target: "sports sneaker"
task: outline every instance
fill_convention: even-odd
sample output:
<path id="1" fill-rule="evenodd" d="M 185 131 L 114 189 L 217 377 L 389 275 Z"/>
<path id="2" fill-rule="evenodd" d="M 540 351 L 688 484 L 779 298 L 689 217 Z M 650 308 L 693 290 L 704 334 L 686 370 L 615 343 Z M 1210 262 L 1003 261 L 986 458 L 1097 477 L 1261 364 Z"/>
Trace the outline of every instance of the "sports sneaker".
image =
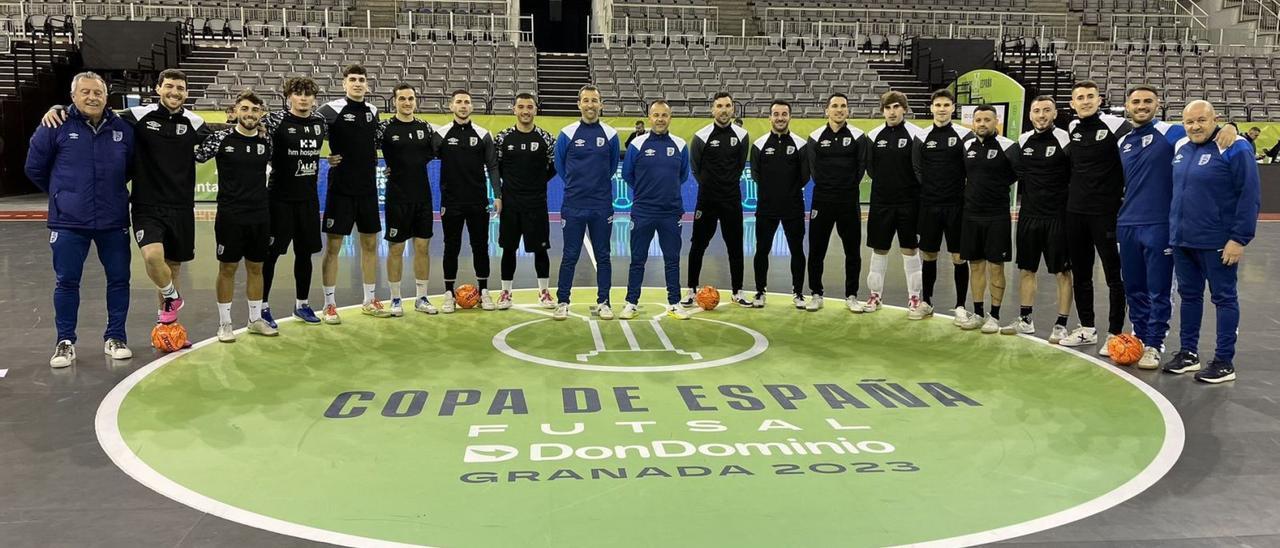
<path id="1" fill-rule="evenodd" d="M 76 359 L 74 344 L 69 340 L 62 340 L 57 343 L 55 347 L 55 351 L 49 362 L 50 366 L 54 368 L 64 368 L 73 364 Z"/>
<path id="2" fill-rule="evenodd" d="M 688 320 L 691 316 L 687 310 L 682 305 L 678 304 L 668 306 L 666 316 L 678 320 Z"/>
<path id="3" fill-rule="evenodd" d="M 752 301 L 744 296 L 741 291 L 733 293 L 731 297 L 732 302 L 736 304 L 741 307 L 750 308 L 754 306 Z"/>
<path id="4" fill-rule="evenodd" d="M 982 316 L 975 314 L 968 314 L 963 322 L 959 327 L 964 330 L 976 330 L 984 326 L 984 320 Z"/>
<path id="5" fill-rule="evenodd" d="M 247 331 L 252 334 L 267 336 L 276 336 L 280 334 L 277 329 L 271 326 L 263 319 L 259 319 L 249 323 L 247 327 Z"/>
<path id="6" fill-rule="evenodd" d="M 382 305 L 381 301 L 375 299 L 362 305 L 362 314 L 380 318 L 390 317 L 391 313 Z"/>
<path id="7" fill-rule="evenodd" d="M 1218 359 L 1214 359 L 1207 368 L 1195 374 L 1195 380 L 1206 383 L 1214 384 L 1236 380 L 1236 376 L 1233 365 L 1227 362 Z"/>
<path id="8" fill-rule="evenodd" d="M 278 324 L 274 319 L 272 315 L 269 307 L 264 307 L 261 312 L 261 318 L 269 324 L 273 329 L 278 328 Z"/>
<path id="9" fill-rule="evenodd" d="M 865 303 L 857 299 L 856 296 L 847 296 L 845 300 L 846 308 L 852 313 L 863 313 L 865 310 Z"/>
<path id="10" fill-rule="evenodd" d="M 921 320 L 930 317 L 934 314 L 934 307 L 930 304 L 926 302 L 920 302 L 913 308 L 908 308 L 908 320 Z"/>
<path id="11" fill-rule="evenodd" d="M 416 299 L 414 307 L 416 311 L 430 315 L 435 315 L 439 313 L 439 311 L 429 300 L 425 295 Z"/>
<path id="12" fill-rule="evenodd" d="M 962 328 L 972 315 L 967 309 L 961 306 L 962 307 L 956 307 L 953 312 L 953 325 Z"/>
<path id="13" fill-rule="evenodd" d="M 690 307 L 695 304 L 696 289 L 690 288 L 683 299 L 679 301 L 679 304 L 683 306 Z"/>
<path id="14" fill-rule="evenodd" d="M 323 310 L 323 323 L 331 325 L 337 325 L 342 323 L 335 304 L 327 304 Z"/>
<path id="15" fill-rule="evenodd" d="M 552 309 L 556 307 L 556 304 L 548 289 L 541 289 L 539 293 L 539 301 L 542 307 L 548 309 Z"/>
<path id="16" fill-rule="evenodd" d="M 221 323 L 217 331 L 217 338 L 220 342 L 231 343 L 236 342 L 236 336 L 234 332 L 234 329 L 231 323 Z"/>
<path id="17" fill-rule="evenodd" d="M 1197 353 L 1185 351 L 1178 351 L 1171 359 L 1164 363 L 1162 369 L 1165 373 L 1174 374 L 1181 374 L 1187 372 L 1201 371 L 1202 365 Z"/>
<path id="18" fill-rule="evenodd" d="M 610 320 L 614 319 L 614 314 L 608 302 L 607 302 L 597 304 L 596 315 L 602 320 Z"/>
<path id="19" fill-rule="evenodd" d="M 1021 317 L 1000 328 L 1000 333 L 1005 335 L 1026 334 L 1034 334 L 1035 330 L 1033 321 L 1029 321 L 1024 318 Z"/>
<path id="20" fill-rule="evenodd" d="M 133 354 L 125 342 L 117 339 L 107 339 L 104 343 L 104 353 L 112 359 L 122 360 L 131 358 Z"/>
<path id="21" fill-rule="evenodd" d="M 562 303 L 557 303 L 555 310 L 553 314 L 553 320 L 560 321 L 566 320 L 569 315 L 569 303 Z"/>
<path id="22" fill-rule="evenodd" d="M 871 313 L 875 312 L 880 309 L 882 304 L 881 295 L 873 291 L 863 306 L 864 312 Z"/>
<path id="23" fill-rule="evenodd" d="M 1109 343 L 1118 335 L 1108 334 L 1106 340 L 1099 350 L 1098 354 L 1105 357 L 1109 357 Z"/>
<path id="24" fill-rule="evenodd" d="M 766 303 L 766 295 L 762 292 L 757 292 L 752 302 L 752 308 L 761 308 L 765 307 Z"/>
<path id="25" fill-rule="evenodd" d="M 981 332 L 985 334 L 993 334 L 1000 331 L 1000 327 L 997 319 L 992 316 L 988 315 L 981 327 Z"/>
<path id="26" fill-rule="evenodd" d="M 496 306 L 488 290 L 482 290 L 481 293 L 480 305 L 482 310 L 489 311 L 496 310 Z"/>
<path id="27" fill-rule="evenodd" d="M 401 317 L 404 315 L 404 311 L 401 298 L 394 298 L 391 300 L 390 311 L 390 315 L 393 317 Z"/>
<path id="28" fill-rule="evenodd" d="M 795 294 L 793 297 L 793 304 L 796 309 L 801 310 L 806 310 L 807 306 L 805 300 L 803 296 L 799 294 Z"/>
<path id="29" fill-rule="evenodd" d="M 1069 336 L 1066 327 L 1062 325 L 1055 324 L 1052 329 L 1047 341 L 1051 344 L 1059 344 L 1061 340 L 1065 339 Z"/>
<path id="30" fill-rule="evenodd" d="M 638 306 L 635 304 L 627 303 L 619 314 L 619 318 L 623 320 L 630 320 L 636 317 L 638 313 Z"/>
<path id="31" fill-rule="evenodd" d="M 166 298 L 159 312 L 158 320 L 160 323 L 169 324 L 176 322 L 178 319 L 178 312 L 184 305 L 184 300 L 180 297 L 175 298 Z"/>
<path id="32" fill-rule="evenodd" d="M 513 301 L 511 293 L 509 290 L 501 290 L 497 303 L 497 310 L 509 310 L 513 305 Z"/>
<path id="33" fill-rule="evenodd" d="M 1072 347 L 1097 344 L 1097 335 L 1096 328 L 1079 326 L 1058 342 L 1061 346 Z"/>
<path id="34" fill-rule="evenodd" d="M 1158 368 L 1160 364 L 1160 350 L 1154 347 L 1146 346 L 1144 349 L 1144 353 L 1137 363 L 1137 368 L 1148 370 L 1153 370 Z"/>
<path id="35" fill-rule="evenodd" d="M 453 314 L 456 310 L 456 301 L 452 292 L 446 291 L 442 299 L 442 303 L 440 309 L 441 312 L 447 314 Z"/>
<path id="36" fill-rule="evenodd" d="M 809 311 L 817 311 L 822 309 L 823 305 L 823 295 L 819 294 L 811 294 L 809 301 L 805 306 L 805 309 Z"/>
<path id="37" fill-rule="evenodd" d="M 321 322 L 320 318 L 316 315 L 313 309 L 307 304 L 293 310 L 293 316 L 308 324 L 320 324 Z"/>

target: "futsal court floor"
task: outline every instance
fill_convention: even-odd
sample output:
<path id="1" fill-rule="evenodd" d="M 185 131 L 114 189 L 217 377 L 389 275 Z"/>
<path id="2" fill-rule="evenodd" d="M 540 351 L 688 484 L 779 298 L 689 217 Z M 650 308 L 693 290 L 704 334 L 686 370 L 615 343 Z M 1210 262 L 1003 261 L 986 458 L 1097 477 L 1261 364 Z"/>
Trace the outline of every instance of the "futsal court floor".
<path id="1" fill-rule="evenodd" d="M 160 356 L 147 346 L 154 315 L 154 292 L 135 251 L 128 332 L 134 359 L 112 362 L 99 351 L 105 312 L 102 269 L 91 254 L 81 292 L 78 361 L 74 367 L 56 371 L 46 365 L 54 343 L 52 301 L 53 281 L 47 231 L 42 221 L 0 221 L 0 340 L 4 349 L 0 381 L 0 547 L 85 546 L 309 546 L 323 543 L 245 525 L 172 501 L 125 474 L 103 450 L 95 421 L 104 398 L 119 382 Z M 1280 350 L 1280 224 L 1263 222 L 1240 268 L 1241 321 L 1236 365 L 1240 380 L 1213 387 L 1157 372 L 1108 366 L 1167 397 L 1185 429 L 1185 442 L 1168 472 L 1135 496 L 1078 520 L 1001 542 L 1017 546 L 1147 546 L 1151 547 L 1280 546 Z M 187 304 L 180 318 L 196 342 L 213 336 L 218 323 L 214 302 L 215 263 L 212 220 L 197 222 L 197 259 L 183 268 L 180 285 Z M 338 305 L 358 305 L 361 291 L 356 251 L 349 239 L 340 256 Z M 613 282 L 615 311 L 621 307 L 629 263 L 625 217 L 614 226 Z M 922 500 L 915 510 L 879 527 L 908 529 L 959 509 L 966 497 L 961 493 L 939 507 Z M 892 351 L 904 360 L 923 353 L 968 352 L 966 340 L 980 346 L 983 335 L 970 333 L 971 339 L 921 340 Z M 1034 320 L 1042 339 L 1055 320 L 1055 286 L 1048 274 L 1041 272 Z M 728 290 L 726 251 L 717 235 L 704 263 L 702 282 Z M 276 318 L 287 317 L 292 303 L 291 256 L 281 259 L 273 289 Z M 790 274 L 781 233 L 771 250 L 769 290 L 786 293 Z M 838 236 L 834 236 L 824 274 L 828 295 L 838 297 L 845 276 Z M 887 305 L 906 306 L 902 262 L 891 252 L 885 292 Z M 790 309 L 789 300 L 778 294 L 769 303 L 770 322 L 778 326 L 798 325 L 808 313 Z M 430 290 L 437 305 L 443 288 L 439 221 L 431 248 Z M 941 313 L 954 302 L 950 262 L 941 259 L 935 300 Z M 1018 402 L 1025 414 L 1052 403 L 1054 375 L 1046 370 L 1035 397 Z M 704 540 L 694 543 L 613 538 L 605 531 L 590 546 L 715 545 Z M 1010 264 L 1004 308 L 1006 319 L 1017 313 L 1018 277 Z M 647 259 L 645 287 L 662 287 L 662 263 L 656 249 Z M 423 319 L 409 310 L 408 317 L 383 322 L 463 322 L 478 317 L 475 312 Z M 866 318 L 848 314 L 835 297 L 822 312 L 832 322 L 859 322 Z M 594 287 L 595 273 L 585 252 L 573 281 L 578 288 Z M 1105 285 L 1099 268 L 1095 275 L 1095 304 L 1100 328 L 1106 321 Z M 521 256 L 515 287 L 534 288 L 532 256 Z M 1213 354 L 1213 310 L 1207 298 L 1201 354 Z M 345 346 L 328 358 L 336 361 L 371 350 L 380 338 Z M 999 479 L 974 470 L 976 480 L 966 485 L 973 495 L 997 487 Z M 572 528 L 573 520 L 593 521 L 590 504 L 561 515 L 562 527 Z M 496 224 L 491 228 L 491 288 L 499 288 Z M 246 314 L 241 268 L 232 315 L 240 325 Z M 386 299 L 385 242 L 379 242 L 378 296 Z M 466 243 L 459 271 L 459 283 L 475 279 Z M 552 284 L 564 243 L 552 227 Z M 320 308 L 320 254 L 316 254 L 311 302 Z M 1104 415 L 1119 426 L 1133 418 L 1121 404 Z M 561 546 L 531 529 L 528 541 L 508 545 Z M 824 539 L 823 546 L 863 545 L 857 536 Z M 411 257 L 405 257 L 404 295 L 413 296 Z M 752 248 L 746 252 L 746 288 L 753 289 Z M 1168 346 L 1176 349 L 1179 320 L 1176 305 Z M 1007 379 L 993 374 L 974 382 L 1000 387 Z M 1054 459 L 1055 448 L 1049 443 L 1030 458 Z M 464 537 L 448 546 L 495 545 L 491 542 L 469 543 Z M 242 334 L 237 351 L 259 342 Z M 736 489 L 722 482 L 715 486 L 731 498 Z M 687 254 L 690 223 L 684 222 L 683 251 Z M 803 336 L 772 345 L 805 345 Z M 863 248 L 862 296 L 869 251 Z M 885 309 L 878 316 L 906 315 L 901 309 Z M 185 417 L 180 407 L 156 411 Z M 346 310 L 345 317 L 357 324 L 358 310 Z M 283 363 L 256 363 L 259 368 L 284 367 Z M 774 527 L 785 529 L 789 523 L 781 515 Z M 656 499 L 637 499 L 636 505 L 657 504 Z M 661 531 L 664 522 L 647 523 L 646 527 Z M 467 497 L 449 503 L 466 509 Z M 690 512 L 699 507 L 697 500 L 688 500 Z M 681 285 L 688 259 L 682 256 Z M 748 242 L 755 234 L 749 219 Z M 995 348 L 990 360 L 1003 359 Z"/>

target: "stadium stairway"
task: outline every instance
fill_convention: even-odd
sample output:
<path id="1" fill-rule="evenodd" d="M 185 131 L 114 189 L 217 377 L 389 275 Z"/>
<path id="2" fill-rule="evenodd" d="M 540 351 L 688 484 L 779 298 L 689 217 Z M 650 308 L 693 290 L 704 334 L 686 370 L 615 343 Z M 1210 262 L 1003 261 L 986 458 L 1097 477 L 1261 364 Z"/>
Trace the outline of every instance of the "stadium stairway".
<path id="1" fill-rule="evenodd" d="M 69 44 L 56 42 L 51 44 L 46 41 L 33 42 L 26 40 L 13 40 L 9 50 L 0 56 L 0 97 L 16 97 L 19 85 L 34 82 L 37 71 L 47 67 L 53 67 L 56 60 L 65 60 L 75 49 Z"/>
<path id="2" fill-rule="evenodd" d="M 212 46 L 199 43 L 185 59 L 181 61 L 178 68 L 188 76 L 188 87 L 189 97 L 186 105 L 191 108 L 196 100 L 207 96 L 207 88 L 210 84 L 214 83 L 219 72 L 225 70 L 229 60 L 235 57 L 238 49 L 236 46 Z M 220 100 L 227 98 L 214 98 Z M 266 90 L 256 90 L 262 92 Z"/>
<path id="3" fill-rule="evenodd" d="M 757 36 L 759 28 L 758 23 L 753 14 L 750 0 L 708 0 L 707 4 L 718 8 L 718 27 L 717 34 L 733 36 L 743 35 L 743 26 L 745 20 L 745 36 Z"/>
<path id="4" fill-rule="evenodd" d="M 540 101 L 540 113 L 549 115 L 572 116 L 580 115 L 577 105 L 578 90 L 591 81 L 587 54 L 561 53 L 547 53 L 539 52 L 537 59 L 538 93 Z"/>
<path id="5" fill-rule="evenodd" d="M 901 61 L 874 61 L 869 63 L 870 68 L 877 72 L 881 80 L 891 89 L 902 92 L 907 96 L 911 111 L 917 117 L 930 117 L 929 103 L 932 91 L 927 83 L 923 82 Z"/>

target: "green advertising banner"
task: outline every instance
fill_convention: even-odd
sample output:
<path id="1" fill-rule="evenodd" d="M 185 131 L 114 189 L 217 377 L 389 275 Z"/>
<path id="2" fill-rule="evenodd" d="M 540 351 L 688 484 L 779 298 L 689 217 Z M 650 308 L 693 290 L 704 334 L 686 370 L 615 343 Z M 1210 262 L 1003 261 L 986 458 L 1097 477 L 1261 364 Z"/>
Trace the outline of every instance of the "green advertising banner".
<path id="1" fill-rule="evenodd" d="M 1019 83 L 1009 76 L 994 70 L 978 69 L 961 75 L 951 87 L 964 111 L 964 106 L 975 106 L 980 104 L 1005 105 L 1004 109 L 997 108 L 998 112 L 1003 110 L 1001 120 L 1002 134 L 1012 139 L 1017 139 L 1021 132 L 1026 91 Z M 971 126 L 971 109 L 965 120 L 964 125 Z"/>

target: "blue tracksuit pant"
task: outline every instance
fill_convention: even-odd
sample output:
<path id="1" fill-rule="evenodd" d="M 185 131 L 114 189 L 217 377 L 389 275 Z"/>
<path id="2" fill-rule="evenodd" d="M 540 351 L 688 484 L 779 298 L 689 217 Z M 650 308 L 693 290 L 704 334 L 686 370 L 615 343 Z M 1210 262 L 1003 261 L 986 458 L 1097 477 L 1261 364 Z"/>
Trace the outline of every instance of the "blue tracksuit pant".
<path id="1" fill-rule="evenodd" d="M 68 229 L 50 229 L 50 244 L 56 281 L 54 296 L 55 324 L 57 331 L 57 340 L 77 341 L 76 330 L 80 300 L 80 283 L 91 243 L 96 245 L 98 257 L 104 268 L 106 277 L 106 300 L 108 320 L 103 340 L 111 338 L 127 341 L 125 327 L 130 297 L 130 277 L 131 241 L 128 228 L 104 230 Z"/>
<path id="2" fill-rule="evenodd" d="M 584 235 L 588 235 L 596 261 L 596 275 L 598 292 L 597 303 L 608 303 L 611 286 L 611 263 L 610 254 L 612 209 L 583 209 L 563 207 L 561 213 L 563 224 L 564 249 L 557 282 L 557 302 L 569 303 L 576 266 L 581 253 Z"/>
<path id="3" fill-rule="evenodd" d="M 679 277 L 681 246 L 680 214 L 645 216 L 632 214 L 631 257 L 626 298 L 627 303 L 638 304 L 649 248 L 656 233 L 664 261 L 664 273 L 668 304 L 673 305 L 679 302 L 680 292 Z"/>
<path id="4" fill-rule="evenodd" d="M 1117 226 L 1117 233 L 1126 300 L 1129 308 L 1129 316 L 1136 336 L 1147 346 L 1161 349 L 1168 329 L 1172 310 L 1171 294 L 1174 265 L 1173 253 L 1169 243 L 1169 227 L 1166 223 L 1153 225 Z"/>
<path id="5" fill-rule="evenodd" d="M 1216 313 L 1216 359 L 1231 363 L 1234 358 L 1239 320 L 1239 309 L 1237 293 L 1237 274 L 1238 264 L 1229 266 L 1222 264 L 1221 250 L 1174 247 L 1174 254 L 1180 304 L 1180 328 L 1181 350 L 1199 353 L 1198 344 L 1203 312 L 1203 293 L 1207 281 Z"/>

